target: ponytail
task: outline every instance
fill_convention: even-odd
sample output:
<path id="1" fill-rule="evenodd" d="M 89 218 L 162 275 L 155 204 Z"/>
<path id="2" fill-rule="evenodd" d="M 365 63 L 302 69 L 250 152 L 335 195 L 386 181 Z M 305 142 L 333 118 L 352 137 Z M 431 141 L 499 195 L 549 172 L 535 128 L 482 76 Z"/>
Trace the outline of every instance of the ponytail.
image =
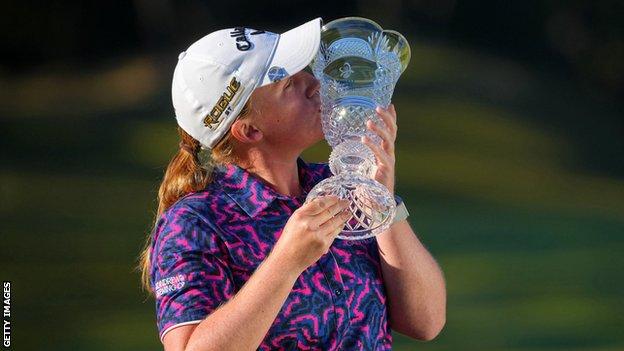
<path id="1" fill-rule="evenodd" d="M 158 195 L 158 201 L 157 218 L 168 208 L 186 194 L 200 190 L 206 187 L 210 180 L 211 175 L 207 166 L 200 163 L 199 154 L 201 147 L 199 142 L 184 131 L 178 126 L 178 131 L 181 139 L 180 144 L 180 148 L 167 167 L 163 180 L 159 188 Z"/>
<path id="2" fill-rule="evenodd" d="M 200 152 L 206 154 L 209 150 L 202 151 L 200 143 L 178 126 L 178 132 L 180 136 L 180 148 L 168 165 L 158 192 L 158 205 L 154 227 L 155 228 L 159 218 L 167 209 L 184 196 L 190 193 L 202 190 L 212 181 L 212 169 L 214 164 L 230 163 L 235 162 L 232 138 L 230 132 L 213 148 L 208 161 L 200 157 Z M 139 257 L 138 269 L 141 274 L 142 287 L 149 292 L 153 292 L 150 284 L 151 248 L 151 232 L 147 237 L 146 243 Z M 251 109 L 251 98 L 245 105 L 239 115 L 238 119 L 247 118 Z"/>

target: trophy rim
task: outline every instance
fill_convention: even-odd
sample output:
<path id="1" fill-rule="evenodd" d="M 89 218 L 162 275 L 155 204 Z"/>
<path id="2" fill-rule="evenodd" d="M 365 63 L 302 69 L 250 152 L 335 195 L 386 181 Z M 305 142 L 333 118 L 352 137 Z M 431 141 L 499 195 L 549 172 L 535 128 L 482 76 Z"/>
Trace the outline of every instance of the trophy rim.
<path id="1" fill-rule="evenodd" d="M 402 61 L 401 64 L 402 68 L 401 71 L 401 75 L 407 68 L 411 60 L 411 47 L 408 40 L 407 39 L 403 34 L 395 30 L 391 29 L 384 29 L 381 34 L 386 34 L 386 33 L 398 35 L 396 36 L 405 43 L 404 46 L 407 50 L 407 58 L 404 63 Z"/>
<path id="2" fill-rule="evenodd" d="M 335 28 L 339 24 L 343 22 L 348 22 L 350 21 L 367 23 L 373 26 L 376 30 L 371 30 L 371 33 L 378 31 L 382 35 L 387 34 L 396 35 L 398 38 L 398 42 L 403 42 L 407 52 L 407 57 L 405 61 L 400 61 L 401 65 L 401 74 L 403 74 L 409 65 L 411 58 L 411 47 L 406 37 L 401 33 L 393 29 L 385 29 L 378 23 L 371 19 L 357 16 L 349 16 L 347 17 L 342 17 L 323 24 L 321 27 L 321 33 Z M 323 40 L 321 34 L 321 42 Z"/>
<path id="3" fill-rule="evenodd" d="M 376 22 L 370 19 L 362 17 L 354 16 L 349 16 L 347 17 L 342 17 L 331 21 L 325 24 L 325 22 L 321 28 L 321 32 L 328 30 L 330 25 L 334 25 L 337 23 L 356 20 L 359 21 L 363 22 L 367 22 L 373 25 L 381 31 L 384 31 L 383 27 Z"/>

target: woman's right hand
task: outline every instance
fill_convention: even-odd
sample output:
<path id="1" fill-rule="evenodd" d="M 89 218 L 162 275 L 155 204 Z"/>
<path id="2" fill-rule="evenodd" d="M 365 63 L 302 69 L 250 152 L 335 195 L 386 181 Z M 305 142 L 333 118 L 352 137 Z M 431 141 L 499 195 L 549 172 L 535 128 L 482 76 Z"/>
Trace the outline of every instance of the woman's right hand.
<path id="1" fill-rule="evenodd" d="M 293 213 L 286 224 L 278 241 L 273 249 L 274 253 L 281 255 L 296 268 L 301 272 L 314 263 L 323 255 L 327 253 L 336 236 L 342 231 L 346 221 L 350 218 L 351 214 L 347 208 L 349 204 L 349 200 L 342 200 L 335 196 L 323 196 L 306 203 Z"/>

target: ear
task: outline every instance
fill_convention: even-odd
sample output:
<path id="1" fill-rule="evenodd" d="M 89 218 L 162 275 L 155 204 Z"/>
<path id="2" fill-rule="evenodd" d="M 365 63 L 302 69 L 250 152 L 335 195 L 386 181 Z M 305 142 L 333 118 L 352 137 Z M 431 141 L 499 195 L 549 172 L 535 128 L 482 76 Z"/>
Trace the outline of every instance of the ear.
<path id="1" fill-rule="evenodd" d="M 255 143 L 259 141 L 263 138 L 263 132 L 259 129 L 248 120 L 236 120 L 232 125 L 230 129 L 233 137 L 237 140 L 242 143 Z"/>

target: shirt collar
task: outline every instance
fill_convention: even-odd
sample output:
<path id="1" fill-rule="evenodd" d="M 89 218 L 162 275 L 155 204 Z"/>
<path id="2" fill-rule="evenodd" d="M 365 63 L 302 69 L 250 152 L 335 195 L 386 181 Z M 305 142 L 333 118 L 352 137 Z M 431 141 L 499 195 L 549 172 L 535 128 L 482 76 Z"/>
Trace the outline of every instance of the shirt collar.
<path id="1" fill-rule="evenodd" d="M 316 170 L 300 158 L 297 159 L 300 183 L 303 189 L 303 194 L 298 198 L 291 197 L 280 194 L 271 187 L 244 169 L 234 164 L 227 164 L 217 167 L 215 174 L 215 181 L 219 183 L 226 194 L 251 217 L 254 217 L 271 205 L 275 199 L 288 200 L 302 204 L 307 194 L 313 187 L 324 175 L 322 171 Z"/>

